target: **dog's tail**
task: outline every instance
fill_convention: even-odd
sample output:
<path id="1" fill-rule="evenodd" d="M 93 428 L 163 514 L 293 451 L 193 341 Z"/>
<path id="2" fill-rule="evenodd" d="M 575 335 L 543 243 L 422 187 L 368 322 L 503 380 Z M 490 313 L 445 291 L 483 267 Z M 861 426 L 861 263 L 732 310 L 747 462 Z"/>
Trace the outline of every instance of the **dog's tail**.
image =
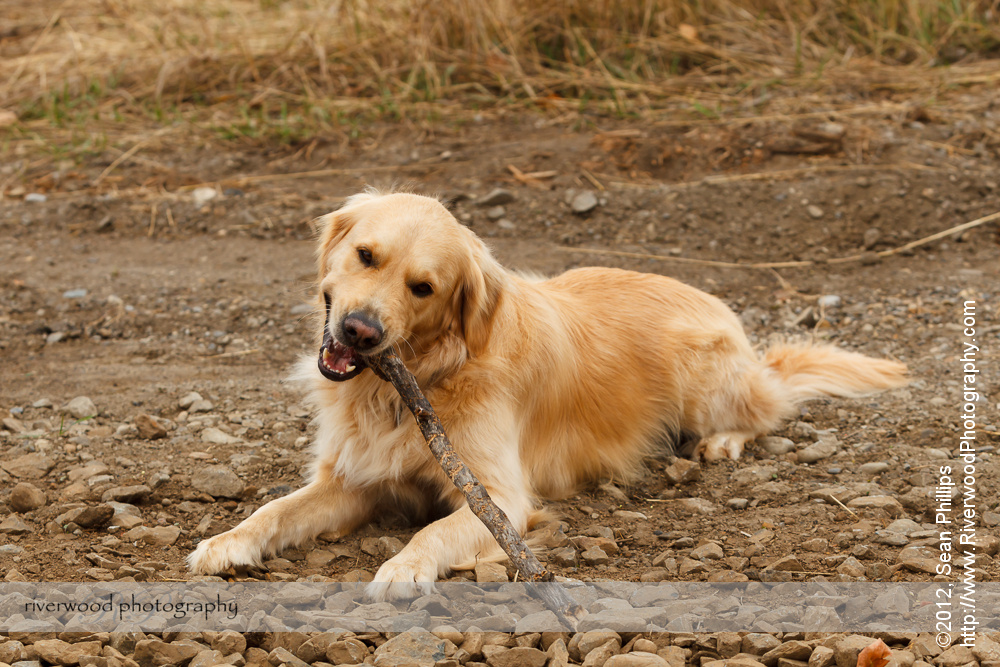
<path id="1" fill-rule="evenodd" d="M 796 344 L 778 344 L 770 347 L 765 353 L 763 362 L 779 376 L 781 381 L 790 391 L 790 398 L 794 403 L 823 396 L 856 397 L 901 386 L 907 383 L 907 368 L 905 364 L 889 360 L 872 358 L 825 344 L 800 343 Z"/>
<path id="2" fill-rule="evenodd" d="M 496 541 L 491 539 L 488 546 L 484 550 L 468 561 L 450 565 L 450 570 L 473 570 L 477 564 L 487 562 L 502 562 L 508 559 L 508 555 L 503 550 Z M 530 513 L 528 519 L 527 530 L 531 531 L 540 526 L 554 520 L 554 516 L 543 509 L 536 509 Z M 543 554 L 546 549 L 546 535 L 539 534 L 533 535 L 528 534 L 525 538 L 525 542 L 536 556 Z"/>

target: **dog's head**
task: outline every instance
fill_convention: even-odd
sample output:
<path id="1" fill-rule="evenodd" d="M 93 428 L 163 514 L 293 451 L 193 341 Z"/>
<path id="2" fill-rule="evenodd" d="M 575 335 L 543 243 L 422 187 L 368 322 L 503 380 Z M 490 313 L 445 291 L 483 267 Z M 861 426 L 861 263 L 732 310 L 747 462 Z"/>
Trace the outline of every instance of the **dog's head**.
<path id="1" fill-rule="evenodd" d="M 466 354 L 479 355 L 486 349 L 505 274 L 479 239 L 461 224 L 435 199 L 416 195 L 365 193 L 349 198 L 341 209 L 324 217 L 319 250 L 319 286 L 325 309 L 325 320 L 318 364 L 320 372 L 333 382 L 354 378 L 366 368 L 365 358 L 394 346 L 404 359 L 420 359 L 436 350 L 461 348 Z"/>

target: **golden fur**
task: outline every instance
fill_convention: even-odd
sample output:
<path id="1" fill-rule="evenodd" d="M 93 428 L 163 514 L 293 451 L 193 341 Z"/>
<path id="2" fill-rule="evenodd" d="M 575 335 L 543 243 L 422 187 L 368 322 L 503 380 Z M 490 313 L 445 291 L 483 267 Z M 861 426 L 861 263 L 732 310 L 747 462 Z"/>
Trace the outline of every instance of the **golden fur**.
<path id="1" fill-rule="evenodd" d="M 359 308 L 379 319 L 386 331 L 378 349 L 393 345 L 401 354 L 438 413 L 457 450 L 519 530 L 526 530 L 537 499 L 568 497 L 587 482 L 605 477 L 628 478 L 660 443 L 683 432 L 699 438 L 694 452 L 705 459 L 738 458 L 745 442 L 770 431 L 794 413 L 798 402 L 817 396 L 853 396 L 903 385 L 906 368 L 902 363 L 873 359 L 825 345 L 778 345 L 760 357 L 751 347 L 736 316 L 717 298 L 664 276 L 600 268 L 576 269 L 546 281 L 505 271 L 473 233 L 459 224 L 437 200 L 410 194 L 367 193 L 351 197 L 342 209 L 326 217 L 319 250 L 319 292 L 329 295 L 331 324 Z M 307 487 L 265 505 L 235 529 L 202 542 L 188 560 L 193 571 L 210 573 L 245 564 L 326 531 L 347 532 L 388 506 L 443 507 L 450 513 L 419 531 L 404 549 L 380 568 L 369 591 L 376 598 L 410 597 L 452 568 L 496 552 L 492 539 L 439 468 L 394 389 L 368 370 L 342 383 L 323 378 L 311 356 L 301 361 L 295 374 L 306 386 L 317 420 L 315 473 Z M 410 288 L 416 281 L 431 284 L 434 294 L 418 298 Z M 367 267 L 357 257 L 361 246 L 372 252 L 376 264 Z"/>

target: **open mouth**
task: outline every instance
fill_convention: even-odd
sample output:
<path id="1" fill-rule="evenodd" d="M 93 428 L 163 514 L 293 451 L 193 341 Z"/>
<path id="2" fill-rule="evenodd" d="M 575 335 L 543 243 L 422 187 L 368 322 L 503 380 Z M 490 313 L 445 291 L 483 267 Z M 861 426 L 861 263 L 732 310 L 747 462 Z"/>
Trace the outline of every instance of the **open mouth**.
<path id="1" fill-rule="evenodd" d="M 353 378 L 362 372 L 368 366 L 355 349 L 342 344 L 327 333 L 320 351 L 318 362 L 318 367 L 322 375 L 331 381 L 343 381 Z"/>

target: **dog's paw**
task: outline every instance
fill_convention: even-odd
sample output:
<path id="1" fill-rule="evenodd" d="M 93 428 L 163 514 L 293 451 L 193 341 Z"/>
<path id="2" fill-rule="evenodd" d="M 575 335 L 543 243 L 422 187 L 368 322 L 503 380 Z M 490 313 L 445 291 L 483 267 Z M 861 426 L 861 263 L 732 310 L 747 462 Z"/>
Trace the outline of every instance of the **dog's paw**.
<path id="1" fill-rule="evenodd" d="M 262 547 L 246 537 L 238 534 L 234 531 L 229 531 L 200 542 L 196 549 L 186 558 L 190 571 L 200 574 L 215 574 L 223 571 L 233 566 L 251 566 L 260 564 Z"/>
<path id="2" fill-rule="evenodd" d="M 396 556 L 383 564 L 375 575 L 374 579 L 366 588 L 366 596 L 373 601 L 381 601 L 401 599 L 409 599 L 434 593 L 435 589 L 434 582 L 437 578 L 437 569 L 433 563 L 414 563 Z"/>
<path id="3" fill-rule="evenodd" d="M 701 439 L 696 446 L 694 450 L 695 459 L 702 459 L 706 461 L 715 461 L 727 458 L 734 460 L 739 458 L 743 450 L 745 442 L 750 439 L 746 434 L 738 433 L 718 433 Z"/>

